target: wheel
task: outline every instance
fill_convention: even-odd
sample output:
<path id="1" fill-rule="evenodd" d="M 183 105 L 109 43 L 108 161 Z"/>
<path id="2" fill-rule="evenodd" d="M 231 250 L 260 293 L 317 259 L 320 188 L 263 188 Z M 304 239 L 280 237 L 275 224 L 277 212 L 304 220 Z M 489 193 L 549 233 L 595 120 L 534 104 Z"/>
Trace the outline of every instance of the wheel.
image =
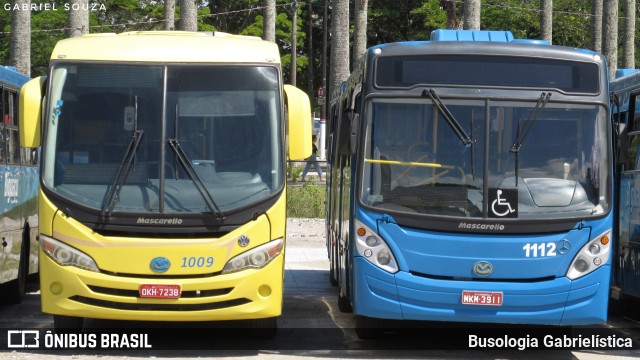
<path id="1" fill-rule="evenodd" d="M 339 289 L 338 292 L 338 306 L 339 310 L 343 313 L 351 313 L 353 310 L 350 300 L 348 296 L 342 296 L 342 295 Z"/>
<path id="2" fill-rule="evenodd" d="M 381 337 L 384 333 L 384 321 L 381 319 L 374 318 L 362 316 L 356 316 L 355 321 L 355 329 L 357 336 L 361 339 L 373 339 Z"/>
<path id="3" fill-rule="evenodd" d="M 254 338 L 261 339 L 272 339 L 276 336 L 277 332 L 277 317 L 271 317 L 269 318 L 253 319 L 248 321 L 248 328 L 250 336 Z"/>
<path id="4" fill-rule="evenodd" d="M 6 303 L 13 304 L 19 304 L 22 300 L 24 296 L 26 287 L 26 282 L 29 266 L 29 235 L 28 228 L 25 228 L 26 232 L 23 232 L 21 248 L 19 261 L 17 278 L 6 284 Z"/>
<path id="5" fill-rule="evenodd" d="M 334 287 L 338 285 L 337 276 L 337 268 L 336 264 L 337 258 L 337 247 L 330 245 L 330 250 L 332 254 L 331 255 L 329 259 L 330 260 L 330 264 L 329 277 L 330 285 Z"/>
<path id="6" fill-rule="evenodd" d="M 68 332 L 72 333 L 81 331 L 83 327 L 83 318 L 79 317 L 66 316 L 60 315 L 54 315 L 54 326 L 56 333 L 63 333 Z"/>
<path id="7" fill-rule="evenodd" d="M 338 306 L 339 310 L 344 313 L 351 313 L 353 309 L 351 302 L 349 285 L 350 287 L 350 274 L 349 255 L 348 251 L 345 251 L 344 254 L 340 254 L 338 249 L 336 246 L 336 259 L 337 271 L 336 276 L 338 284 L 337 294 Z M 340 268 L 342 261 L 340 256 L 344 256 L 344 273 L 345 279 L 341 279 L 342 272 Z M 342 284 L 345 284 L 345 288 L 343 290 Z"/>

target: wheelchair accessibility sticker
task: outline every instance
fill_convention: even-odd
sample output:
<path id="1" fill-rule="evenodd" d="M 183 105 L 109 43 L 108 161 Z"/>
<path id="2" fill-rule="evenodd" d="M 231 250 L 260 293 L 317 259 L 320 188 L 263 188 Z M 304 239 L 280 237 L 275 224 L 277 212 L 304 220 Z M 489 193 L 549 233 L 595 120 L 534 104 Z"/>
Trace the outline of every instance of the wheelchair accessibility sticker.
<path id="1" fill-rule="evenodd" d="M 518 218 L 518 189 L 497 189 L 489 189 L 489 218 Z"/>

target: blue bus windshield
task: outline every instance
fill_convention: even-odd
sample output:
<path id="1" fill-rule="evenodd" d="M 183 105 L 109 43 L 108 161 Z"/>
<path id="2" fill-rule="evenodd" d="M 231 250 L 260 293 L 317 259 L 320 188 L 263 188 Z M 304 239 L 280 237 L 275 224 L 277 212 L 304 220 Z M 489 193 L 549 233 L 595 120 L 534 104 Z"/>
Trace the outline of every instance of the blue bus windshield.
<path id="1" fill-rule="evenodd" d="M 611 194 L 607 193 L 610 173 L 607 147 L 609 136 L 606 130 L 606 110 L 603 106 L 568 103 L 548 103 L 528 125 L 528 120 L 536 109 L 536 98 L 529 101 L 494 101 L 458 99 L 443 99 L 444 103 L 473 141 L 465 146 L 430 101 L 423 99 L 377 99 L 366 103 L 366 115 L 363 172 L 360 196 L 363 204 L 383 211 L 468 218 L 511 217 L 533 220 L 540 219 L 600 216 L 609 211 Z M 514 197 L 511 208 L 504 207 L 504 211 L 492 209 L 490 193 L 496 194 L 503 205 L 506 194 Z M 511 151 L 512 146 L 526 126 L 528 130 L 518 151 Z"/>

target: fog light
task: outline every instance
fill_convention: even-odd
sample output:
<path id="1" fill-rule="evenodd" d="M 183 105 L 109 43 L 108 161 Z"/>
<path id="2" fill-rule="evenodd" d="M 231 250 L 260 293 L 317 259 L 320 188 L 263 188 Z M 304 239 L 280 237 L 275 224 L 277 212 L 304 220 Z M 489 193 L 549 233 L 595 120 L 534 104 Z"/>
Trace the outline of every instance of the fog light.
<path id="1" fill-rule="evenodd" d="M 63 288 L 62 284 L 58 282 L 55 282 L 50 285 L 50 292 L 55 295 L 59 295 L 62 292 Z"/>
<path id="2" fill-rule="evenodd" d="M 588 270 L 589 268 L 589 263 L 583 259 L 578 259 L 575 263 L 574 267 L 575 267 L 576 270 L 580 272 L 584 272 Z"/>
<path id="3" fill-rule="evenodd" d="M 263 297 L 267 297 L 271 295 L 272 292 L 270 286 L 266 285 L 263 285 L 259 287 L 258 291 L 259 295 Z"/>

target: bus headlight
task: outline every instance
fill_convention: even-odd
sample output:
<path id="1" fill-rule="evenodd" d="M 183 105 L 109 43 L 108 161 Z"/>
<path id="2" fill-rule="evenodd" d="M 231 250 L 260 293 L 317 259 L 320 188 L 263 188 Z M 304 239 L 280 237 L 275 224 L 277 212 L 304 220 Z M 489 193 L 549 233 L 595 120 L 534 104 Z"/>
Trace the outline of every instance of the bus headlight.
<path id="1" fill-rule="evenodd" d="M 391 250 L 384 240 L 376 233 L 360 222 L 356 220 L 355 225 L 356 234 L 355 238 L 356 242 L 356 248 L 359 254 L 376 266 L 390 273 L 395 273 L 399 271 L 399 268 Z"/>
<path id="2" fill-rule="evenodd" d="M 52 238 L 41 234 L 39 235 L 40 245 L 44 253 L 61 266 L 72 266 L 86 270 L 97 272 L 99 272 L 99 268 L 93 259 L 88 255 L 82 252 L 81 251 Z"/>
<path id="3" fill-rule="evenodd" d="M 566 275 L 569 279 L 574 280 L 592 272 L 608 262 L 610 254 L 611 242 L 611 230 L 607 230 L 587 243 L 578 253 L 573 260 Z"/>
<path id="4" fill-rule="evenodd" d="M 257 269 L 262 268 L 272 261 L 277 256 L 281 253 L 284 243 L 284 239 L 278 239 L 262 245 L 238 255 L 227 262 L 222 271 L 222 274 L 227 274 L 249 269 Z"/>

